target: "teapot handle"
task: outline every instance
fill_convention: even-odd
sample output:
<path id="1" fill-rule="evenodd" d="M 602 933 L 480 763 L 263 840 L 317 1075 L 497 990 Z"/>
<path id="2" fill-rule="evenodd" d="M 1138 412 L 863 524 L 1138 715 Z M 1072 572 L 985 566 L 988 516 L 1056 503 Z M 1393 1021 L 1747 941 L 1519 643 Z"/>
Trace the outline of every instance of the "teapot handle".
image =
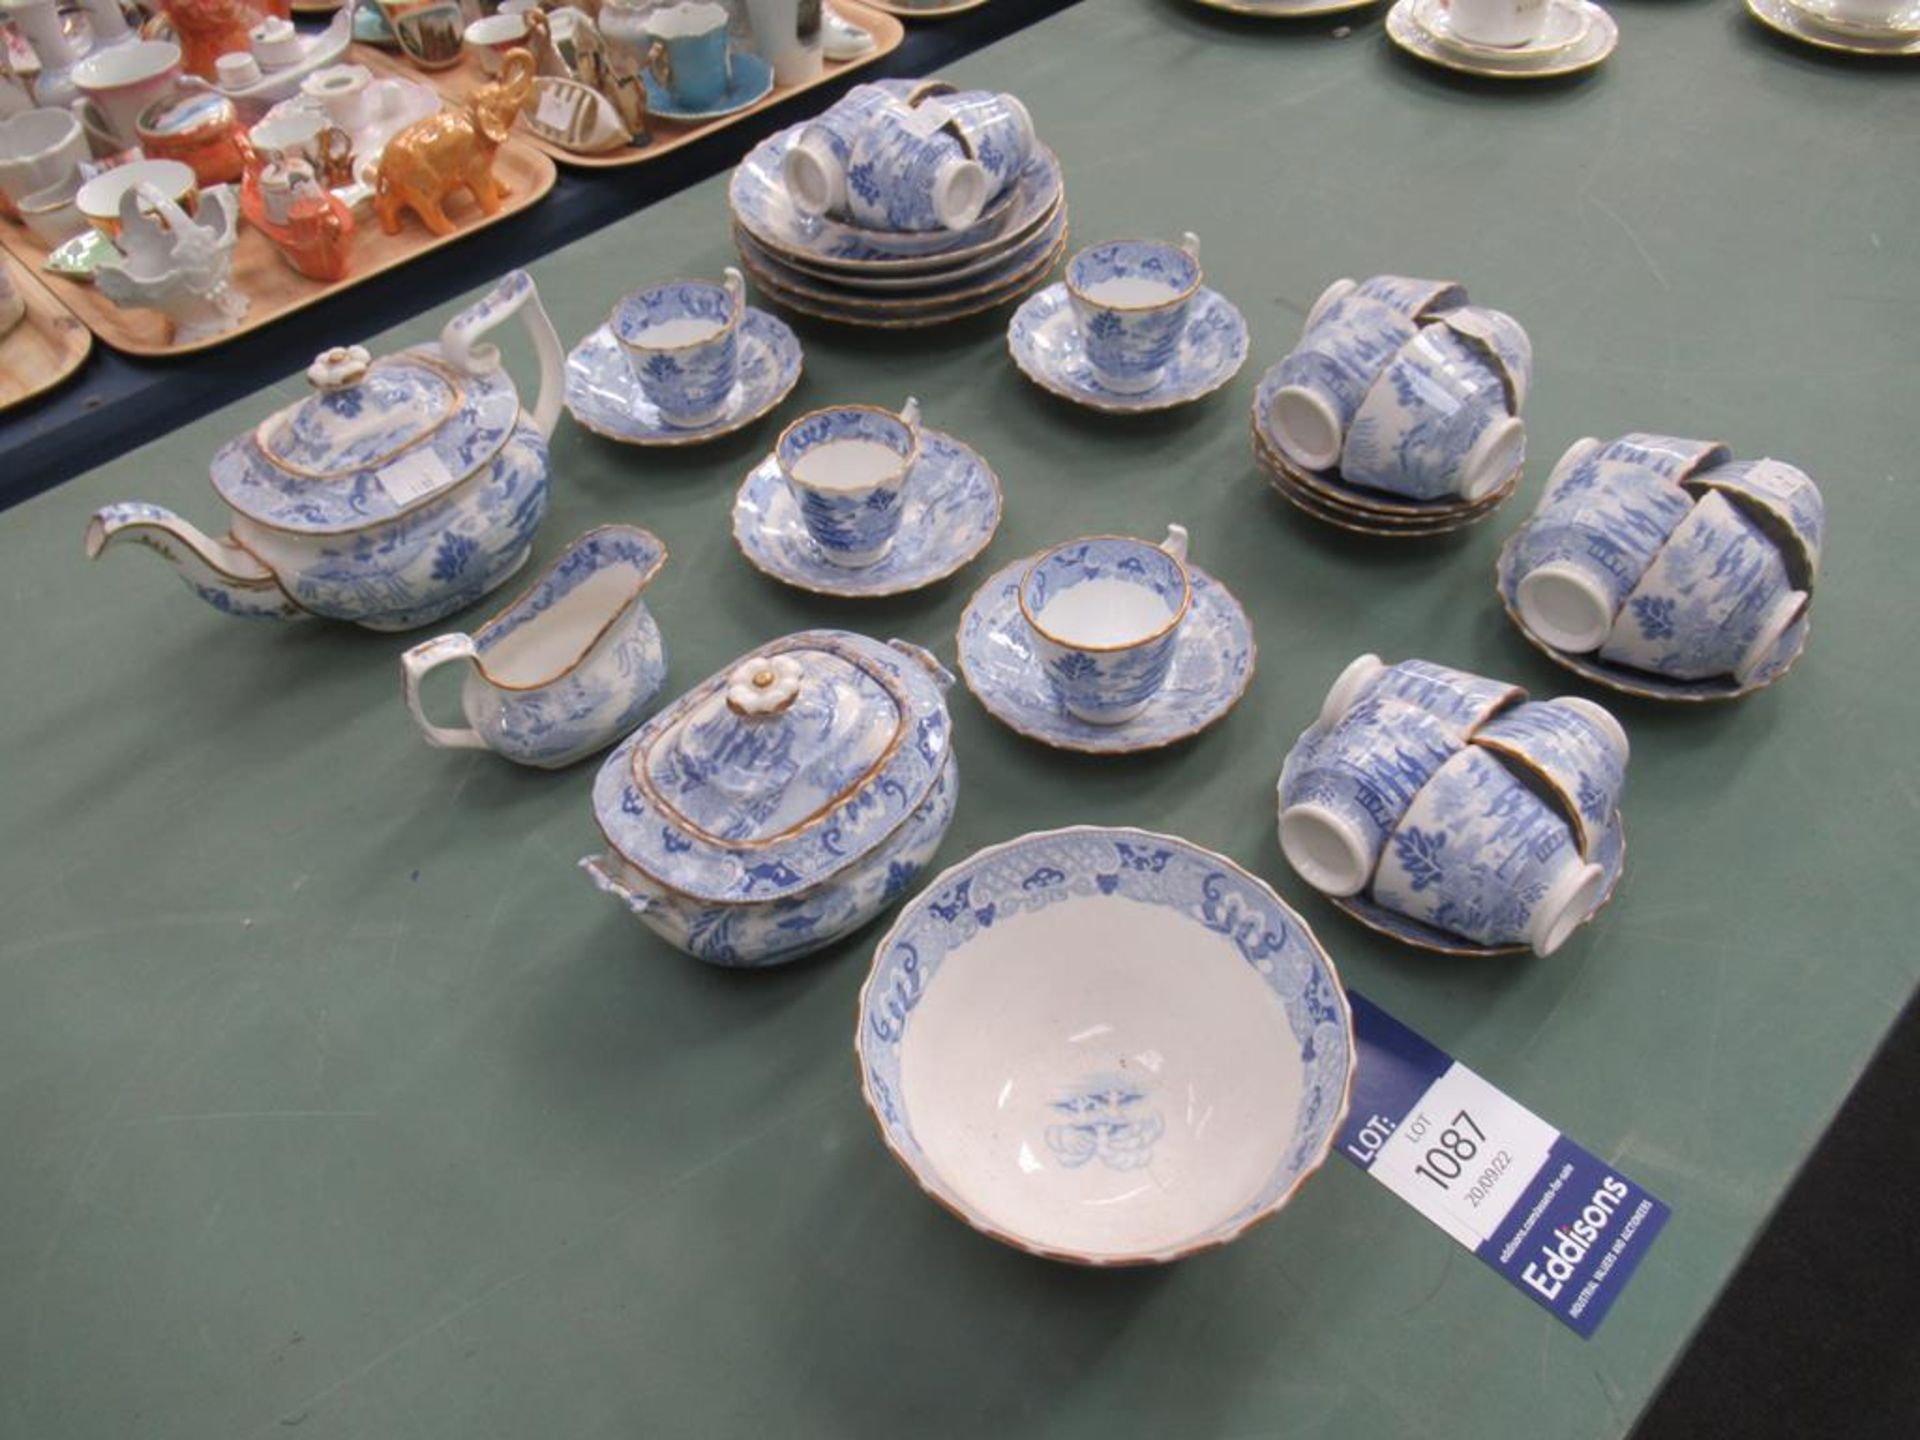
<path id="1" fill-rule="evenodd" d="M 523 270 L 513 270 L 479 300 L 450 320 L 440 334 L 441 351 L 456 368 L 476 376 L 491 373 L 501 364 L 497 346 L 479 341 L 486 332 L 518 312 L 536 348 L 540 372 L 538 391 L 530 413 L 531 422 L 543 437 L 550 437 L 560 409 L 565 365 L 564 349 L 530 276 Z"/>
<path id="2" fill-rule="evenodd" d="M 426 715 L 421 696 L 421 682 L 427 673 L 443 664 L 472 658 L 476 652 L 471 638 L 465 634 L 455 633 L 440 636 L 417 645 L 401 654 L 405 699 L 411 713 L 430 744 L 438 748 L 461 749 L 488 749 L 485 740 L 471 727 L 442 727 L 434 724 Z"/>

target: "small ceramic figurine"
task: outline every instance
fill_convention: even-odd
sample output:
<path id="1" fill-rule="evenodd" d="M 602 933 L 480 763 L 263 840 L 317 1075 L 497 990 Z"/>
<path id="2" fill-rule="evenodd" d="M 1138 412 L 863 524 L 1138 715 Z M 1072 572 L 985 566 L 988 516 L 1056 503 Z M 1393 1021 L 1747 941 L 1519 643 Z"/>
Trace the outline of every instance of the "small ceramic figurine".
<path id="1" fill-rule="evenodd" d="M 507 191 L 493 173 L 494 155 L 508 137 L 520 108 L 531 91 L 535 65 L 531 53 L 516 49 L 503 58 L 500 79 L 476 88 L 462 106 L 445 110 L 405 127 L 386 143 L 376 170 L 376 211 L 385 233 L 398 234 L 403 209 L 412 209 L 433 234 L 448 235 L 456 228 L 443 209 L 447 199 L 462 187 L 470 191 L 483 214 L 496 214 Z"/>
<path id="2" fill-rule="evenodd" d="M 386 632 L 417 628 L 471 603 L 503 582 L 525 562 L 550 495 L 547 441 L 560 408 L 563 350 L 528 275 L 517 270 L 445 326 L 438 340 L 375 361 L 359 346 L 328 350 L 307 371 L 316 393 L 276 413 L 217 452 L 211 469 L 214 487 L 231 510 L 231 533 L 216 540 L 160 506 L 137 503 L 110 505 L 95 513 L 85 539 L 90 557 L 121 539 L 146 545 L 174 564 L 191 591 L 226 614 L 255 619 L 335 618 Z M 538 394 L 528 411 L 486 333 L 517 313 L 529 331 L 541 368 Z"/>
<path id="3" fill-rule="evenodd" d="M 115 304 L 124 308 L 153 308 L 169 318 L 174 343 L 184 345 L 233 329 L 249 308 L 249 298 L 231 285 L 233 253 L 240 216 L 239 201 L 231 187 L 218 186 L 200 193 L 196 219 L 155 187 L 143 184 L 129 188 L 121 198 L 117 257 L 104 261 L 94 271 L 95 284 Z"/>

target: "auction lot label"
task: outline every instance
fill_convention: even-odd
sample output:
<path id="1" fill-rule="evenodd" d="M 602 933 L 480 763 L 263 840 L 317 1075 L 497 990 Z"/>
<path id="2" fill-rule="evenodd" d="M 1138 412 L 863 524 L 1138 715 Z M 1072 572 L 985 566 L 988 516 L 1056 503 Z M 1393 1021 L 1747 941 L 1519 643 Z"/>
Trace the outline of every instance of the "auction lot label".
<path id="1" fill-rule="evenodd" d="M 1358 1045 L 1351 1103 L 1338 1143 L 1340 1151 L 1583 1337 L 1592 1335 L 1670 1215 L 1665 1204 L 1360 995 L 1349 991 Z"/>

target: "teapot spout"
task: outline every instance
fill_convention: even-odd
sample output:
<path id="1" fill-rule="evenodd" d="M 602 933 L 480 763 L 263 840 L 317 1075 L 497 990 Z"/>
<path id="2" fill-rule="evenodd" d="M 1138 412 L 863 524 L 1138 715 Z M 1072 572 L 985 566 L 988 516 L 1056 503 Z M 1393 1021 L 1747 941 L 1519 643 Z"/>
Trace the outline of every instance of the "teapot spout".
<path id="1" fill-rule="evenodd" d="M 189 589 L 216 609 L 239 618 L 271 620 L 299 619 L 307 613 L 296 605 L 267 566 L 230 538 L 214 539 L 162 506 L 132 502 L 105 506 L 90 518 L 84 541 L 87 558 L 96 558 L 110 545 L 121 539 L 146 546 L 170 562 Z"/>

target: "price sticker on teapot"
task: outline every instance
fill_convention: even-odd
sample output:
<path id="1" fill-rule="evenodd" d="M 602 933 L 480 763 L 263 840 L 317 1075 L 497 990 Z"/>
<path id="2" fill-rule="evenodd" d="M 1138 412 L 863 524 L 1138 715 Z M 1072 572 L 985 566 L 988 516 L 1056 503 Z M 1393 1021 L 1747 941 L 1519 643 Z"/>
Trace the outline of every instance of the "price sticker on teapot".
<path id="1" fill-rule="evenodd" d="M 452 484 L 455 478 L 432 447 L 422 446 L 397 458 L 378 473 L 379 483 L 396 504 L 405 507 L 436 493 Z"/>
<path id="2" fill-rule="evenodd" d="M 1583 1337 L 1593 1334 L 1670 1214 L 1667 1206 L 1526 1108 L 1359 995 L 1350 993 L 1358 1044 L 1351 1105 L 1338 1144 L 1342 1153 Z"/>

